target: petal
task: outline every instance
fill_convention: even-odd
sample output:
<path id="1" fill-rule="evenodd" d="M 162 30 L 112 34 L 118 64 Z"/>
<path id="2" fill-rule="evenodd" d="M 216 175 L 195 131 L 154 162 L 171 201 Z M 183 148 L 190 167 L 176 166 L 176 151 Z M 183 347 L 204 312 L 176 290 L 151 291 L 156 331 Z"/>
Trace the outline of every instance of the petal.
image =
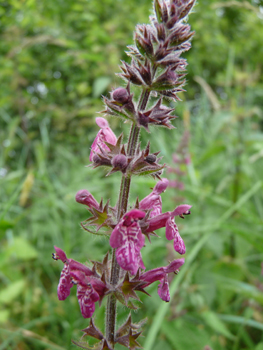
<path id="1" fill-rule="evenodd" d="M 109 128 L 109 125 L 107 120 L 101 117 L 97 117 L 95 120 L 97 125 L 102 129 L 105 128 Z"/>
<path id="2" fill-rule="evenodd" d="M 176 216 L 181 215 L 188 212 L 191 207 L 192 207 L 191 205 L 183 204 L 181 205 L 180 205 L 177 207 L 175 209 L 171 214 L 172 216 Z"/>
<path id="3" fill-rule="evenodd" d="M 116 145 L 117 139 L 113 131 L 109 128 L 106 128 L 102 130 L 104 138 L 104 142 L 105 141 L 113 145 Z"/>
<path id="4" fill-rule="evenodd" d="M 164 178 L 156 184 L 152 192 L 142 200 L 139 204 L 139 208 L 143 210 L 148 210 L 152 209 L 150 216 L 151 218 L 160 214 L 161 214 L 162 210 L 162 200 L 160 194 L 165 191 L 169 183 L 169 181 L 165 178 Z"/>
<path id="5" fill-rule="evenodd" d="M 77 295 L 80 307 L 81 312 L 84 318 L 91 318 L 95 310 L 95 302 L 99 300 L 99 296 L 97 292 L 89 285 L 84 287 L 85 286 L 78 285 L 77 290 Z"/>
<path id="6" fill-rule="evenodd" d="M 87 280 L 89 280 L 89 282 L 100 297 L 104 296 L 106 288 L 106 287 L 105 283 L 101 281 L 101 279 L 95 277 L 91 277 Z"/>
<path id="7" fill-rule="evenodd" d="M 101 149 L 106 149 L 104 150 L 109 151 L 109 148 L 104 144 L 105 139 L 102 128 L 100 129 L 91 146 L 91 151 L 90 155 L 89 160 L 92 161 L 94 153 L 94 152 L 99 153 L 101 153 Z"/>
<path id="8" fill-rule="evenodd" d="M 56 250 L 56 255 L 57 259 L 59 259 L 63 262 L 65 263 L 67 261 L 67 257 L 64 251 L 61 249 L 55 246 L 54 245 L 55 252 Z"/>
<path id="9" fill-rule="evenodd" d="M 175 237 L 178 232 L 178 229 L 176 223 L 175 223 L 173 218 L 171 217 L 170 216 L 166 223 L 166 238 L 167 240 L 171 240 Z"/>
<path id="10" fill-rule="evenodd" d="M 166 212 L 166 213 L 161 214 L 154 217 L 147 221 L 147 222 L 149 225 L 145 232 L 147 232 L 145 233 L 151 232 L 158 229 L 166 226 L 166 223 L 168 219 L 169 219 L 171 214 L 170 212 Z"/>
<path id="11" fill-rule="evenodd" d="M 148 210 L 153 209 L 150 214 L 150 217 L 153 217 L 158 215 L 161 214 L 162 210 L 162 201 L 160 195 L 156 194 L 152 192 L 139 203 L 139 208 L 143 210 Z"/>
<path id="12" fill-rule="evenodd" d="M 136 221 L 141 220 L 145 217 L 146 214 L 142 211 L 137 209 L 133 209 L 127 213 L 123 216 L 123 225 L 125 226 L 129 226 L 133 224 L 135 220 Z"/>
<path id="13" fill-rule="evenodd" d="M 176 259 L 171 262 L 168 266 L 164 268 L 166 273 L 167 274 L 171 272 L 175 272 L 177 270 L 184 264 L 185 260 L 184 258 L 179 258 L 181 259 Z"/>
<path id="14" fill-rule="evenodd" d="M 168 282 L 167 275 L 161 282 L 158 287 L 158 294 L 162 300 L 166 301 L 164 302 L 169 302 L 170 300 L 169 284 Z"/>
<path id="15" fill-rule="evenodd" d="M 144 273 L 140 276 L 140 280 L 147 282 L 148 282 L 147 286 L 154 282 L 158 280 L 162 280 L 165 276 L 166 274 L 163 267 L 158 267 L 160 268 L 153 269 L 148 271 Z"/>
<path id="16" fill-rule="evenodd" d="M 97 201 L 95 199 L 91 194 L 90 192 L 84 189 L 79 191 L 78 191 L 75 197 L 75 199 L 78 203 L 86 205 L 90 208 L 94 208 L 99 209 L 99 205 Z"/>
<path id="17" fill-rule="evenodd" d="M 160 197 L 159 200 L 155 202 L 154 209 L 151 211 L 150 216 L 151 218 L 161 214 L 162 212 L 162 201 Z"/>
<path id="18" fill-rule="evenodd" d="M 169 184 L 169 180 L 165 178 L 164 178 L 156 184 L 153 190 L 154 193 L 159 194 L 163 193 L 165 191 Z"/>
<path id="19" fill-rule="evenodd" d="M 137 237 L 138 239 L 137 243 L 135 247 L 137 251 L 141 250 L 141 249 L 145 244 L 145 235 L 142 234 L 140 227 L 139 228 Z"/>
<path id="20" fill-rule="evenodd" d="M 180 254 L 185 254 L 186 250 L 184 242 L 180 235 L 178 231 L 177 231 L 176 235 L 174 239 L 174 247 L 175 251 L 176 251 Z"/>
<path id="21" fill-rule="evenodd" d="M 110 244 L 112 248 L 118 248 L 124 244 L 125 244 L 126 240 L 132 240 L 140 249 L 144 245 L 145 239 L 144 235 L 142 235 L 140 226 L 137 220 L 143 219 L 145 217 L 145 213 L 136 209 L 134 209 L 129 212 L 125 214 L 121 220 L 114 229 L 111 234 L 110 240 Z"/>
<path id="22" fill-rule="evenodd" d="M 57 291 L 59 301 L 60 300 L 65 300 L 70 294 L 70 290 L 73 285 L 72 285 L 70 276 L 69 272 L 69 268 L 68 264 L 65 264 L 63 269 L 62 270 L 58 286 Z"/>
<path id="23" fill-rule="evenodd" d="M 139 267 L 138 252 L 136 252 L 133 242 L 128 242 L 128 240 L 125 244 L 116 250 L 116 257 L 117 261 L 121 268 L 122 268 L 127 271 L 129 271 L 134 275 L 136 274 Z"/>
<path id="24" fill-rule="evenodd" d="M 70 274 L 71 274 L 75 271 L 79 271 L 83 272 L 85 276 L 93 276 L 94 274 L 94 272 L 85 265 L 82 264 L 77 261 L 73 260 L 74 259 L 70 259 L 68 260 L 69 264 Z"/>
<path id="25" fill-rule="evenodd" d="M 141 252 L 137 252 L 137 256 L 138 264 L 141 269 L 145 270 L 146 268 L 143 262 Z"/>
<path id="26" fill-rule="evenodd" d="M 126 240 L 126 234 L 127 236 L 126 229 L 125 231 L 121 222 L 114 228 L 114 229 L 111 234 L 110 239 L 110 246 L 113 248 L 119 248 Z"/>

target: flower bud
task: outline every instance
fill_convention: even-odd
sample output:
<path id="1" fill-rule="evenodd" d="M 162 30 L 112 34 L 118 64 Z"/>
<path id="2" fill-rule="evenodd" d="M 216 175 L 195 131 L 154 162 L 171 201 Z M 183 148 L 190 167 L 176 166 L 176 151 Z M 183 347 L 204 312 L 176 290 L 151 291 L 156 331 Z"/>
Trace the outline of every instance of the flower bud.
<path id="1" fill-rule="evenodd" d="M 160 180 L 155 186 L 153 191 L 158 194 L 160 194 L 164 192 L 168 186 L 169 182 L 169 180 L 165 178 L 163 178 L 161 182 Z"/>
<path id="2" fill-rule="evenodd" d="M 111 162 L 111 163 L 113 166 L 113 167 L 118 169 L 123 170 L 127 167 L 128 162 L 126 156 L 122 154 L 119 154 L 115 156 L 114 157 Z"/>
<path id="3" fill-rule="evenodd" d="M 90 208 L 94 208 L 99 209 L 99 205 L 97 201 L 95 199 L 91 194 L 90 192 L 84 189 L 79 191 L 78 191 L 75 197 L 75 198 L 78 203 L 86 205 Z"/>
<path id="4" fill-rule="evenodd" d="M 124 88 L 120 87 L 116 89 L 112 92 L 112 99 L 121 104 L 122 104 L 126 103 L 129 99 L 129 94 L 127 90 Z"/>
<path id="5" fill-rule="evenodd" d="M 145 160 L 149 163 L 151 164 L 155 162 L 157 158 L 156 155 L 152 154 L 148 154 L 150 155 L 146 156 Z"/>
<path id="6" fill-rule="evenodd" d="M 139 119 L 138 117 L 139 124 L 146 128 L 147 129 L 148 129 L 149 117 L 143 113 L 139 112 L 138 115 Z"/>

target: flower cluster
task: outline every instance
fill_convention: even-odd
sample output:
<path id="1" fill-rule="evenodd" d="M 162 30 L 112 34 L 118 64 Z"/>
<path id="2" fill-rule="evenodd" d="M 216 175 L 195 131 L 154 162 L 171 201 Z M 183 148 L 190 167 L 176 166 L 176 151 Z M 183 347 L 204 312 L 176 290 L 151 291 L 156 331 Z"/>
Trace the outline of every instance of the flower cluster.
<path id="1" fill-rule="evenodd" d="M 117 139 L 115 135 L 104 118 L 100 117 L 95 119 L 97 124 L 101 128 L 98 133 L 91 147 L 90 159 L 92 162 L 93 169 L 99 166 L 105 166 L 111 168 L 107 175 L 108 176 L 120 170 L 125 176 L 136 175 L 150 175 L 159 178 L 165 165 L 158 164 L 163 157 L 157 157 L 160 152 L 150 153 L 150 143 L 147 144 L 146 148 L 142 150 L 138 147 L 133 156 L 128 154 L 127 145 L 122 143 L 123 137 L 122 133 Z"/>
<path id="2" fill-rule="evenodd" d="M 167 267 L 162 267 L 142 273 L 140 272 L 146 269 L 142 259 L 141 250 L 145 244 L 145 237 L 159 228 L 165 227 L 167 240 L 174 240 L 174 250 L 180 254 L 185 254 L 185 245 L 179 233 L 178 228 L 174 220 L 175 216 L 189 215 L 191 206 L 186 204 L 178 206 L 174 211 L 170 212 L 162 213 L 162 202 L 160 194 L 167 188 L 168 180 L 164 178 L 156 184 L 151 193 L 137 204 L 140 209 L 132 209 L 124 215 L 117 224 L 114 224 L 114 218 L 111 217 L 109 207 L 104 218 L 108 226 L 115 226 L 110 236 L 109 242 L 111 247 L 116 249 L 116 258 L 119 265 L 122 269 L 129 272 L 130 276 L 134 276 L 139 273 L 135 280 L 143 282 L 143 289 L 158 279 L 161 283 L 158 288 L 158 293 L 163 300 L 169 301 L 169 292 L 167 274 L 175 271 L 184 263 L 184 259 L 180 259 L 176 260 Z M 104 273 L 100 276 L 96 269 L 91 270 L 86 266 L 74 260 L 67 258 L 65 253 L 59 248 L 55 247 L 56 253 L 53 258 L 61 260 L 64 264 L 58 288 L 58 296 L 59 300 L 65 300 L 69 295 L 73 284 L 77 284 L 77 295 L 83 317 L 91 317 L 95 309 L 95 302 L 101 300 L 111 289 L 108 270 L 106 265 L 102 271 Z M 94 211 L 102 213 L 100 206 L 94 197 L 86 190 L 80 190 L 76 196 L 76 201 L 87 206 L 89 211 L 94 215 Z"/>
<path id="3" fill-rule="evenodd" d="M 64 264 L 61 274 L 59 282 L 57 291 L 59 300 L 65 300 L 70 294 L 71 289 L 75 283 L 77 286 L 77 296 L 82 314 L 84 318 L 90 318 L 93 314 L 95 310 L 95 302 L 101 300 L 105 293 L 106 289 L 106 285 L 101 279 L 97 272 L 94 269 L 93 271 L 86 266 L 72 259 L 68 259 L 64 251 L 57 247 L 54 247 L 56 253 L 53 254 L 53 258 L 56 260 L 61 260 Z"/>

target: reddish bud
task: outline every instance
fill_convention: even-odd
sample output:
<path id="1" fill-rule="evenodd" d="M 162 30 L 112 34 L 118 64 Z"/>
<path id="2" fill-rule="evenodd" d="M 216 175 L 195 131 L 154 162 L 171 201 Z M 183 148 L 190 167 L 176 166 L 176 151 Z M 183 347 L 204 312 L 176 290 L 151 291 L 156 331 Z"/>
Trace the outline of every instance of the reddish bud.
<path id="1" fill-rule="evenodd" d="M 151 164 L 155 162 L 157 159 L 157 157 L 153 154 L 148 154 L 150 155 L 146 156 L 145 160 L 149 163 Z"/>
<path id="2" fill-rule="evenodd" d="M 99 205 L 97 201 L 95 199 L 91 194 L 90 192 L 84 189 L 79 191 L 78 191 L 75 197 L 76 201 L 81 204 L 87 205 L 88 207 L 92 209 L 93 208 L 99 209 Z M 95 158 L 95 157 L 96 156 L 92 157 Z"/>
<path id="3" fill-rule="evenodd" d="M 123 170 L 127 167 L 128 162 L 126 156 L 123 155 L 123 154 L 119 154 L 115 156 L 114 157 L 111 162 L 111 163 L 113 166 L 113 167 L 118 169 Z"/>
<path id="4" fill-rule="evenodd" d="M 129 94 L 127 90 L 124 88 L 120 87 L 116 89 L 112 92 L 112 99 L 121 104 L 122 104 L 126 103 L 129 99 Z"/>

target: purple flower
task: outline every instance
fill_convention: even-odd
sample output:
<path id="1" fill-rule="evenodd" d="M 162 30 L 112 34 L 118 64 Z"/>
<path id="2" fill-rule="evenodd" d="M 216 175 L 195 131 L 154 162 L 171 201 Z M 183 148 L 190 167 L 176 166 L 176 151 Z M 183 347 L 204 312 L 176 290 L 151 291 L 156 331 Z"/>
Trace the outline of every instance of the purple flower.
<path id="1" fill-rule="evenodd" d="M 65 300 L 70 294 L 70 290 L 74 284 L 77 284 L 77 295 L 81 311 L 84 318 L 90 318 L 93 314 L 95 310 L 95 302 L 104 296 L 106 286 L 98 277 L 95 273 L 86 266 L 72 259 L 68 259 L 66 255 L 63 250 L 55 246 L 55 250 L 56 252 L 53 256 L 55 260 L 61 260 L 64 264 L 61 274 L 57 290 L 59 300 Z"/>
<path id="2" fill-rule="evenodd" d="M 145 237 L 142 233 L 138 220 L 145 218 L 145 213 L 137 209 L 134 209 L 129 212 L 125 214 L 117 225 L 112 232 L 110 239 L 110 244 L 112 248 L 117 248 L 116 253 L 116 258 L 118 263 L 123 269 L 131 272 L 131 274 L 136 274 L 139 267 L 145 269 L 142 259 L 140 251 L 144 245 L 145 241 Z"/>
<path id="3" fill-rule="evenodd" d="M 95 209 L 99 210 L 99 205 L 97 201 L 95 199 L 91 194 L 90 192 L 84 189 L 79 191 L 78 191 L 75 197 L 76 201 L 79 203 L 86 205 L 91 209 L 95 208 Z"/>
<path id="4" fill-rule="evenodd" d="M 169 179 L 163 178 L 161 182 L 160 180 L 155 186 L 152 192 L 139 203 L 139 208 L 143 210 L 148 210 L 153 209 L 150 214 L 151 218 L 160 214 L 161 214 L 162 210 L 162 200 L 160 194 L 165 191 L 169 183 Z"/>
<path id="5" fill-rule="evenodd" d="M 113 145 L 116 145 L 117 139 L 115 135 L 109 126 L 107 120 L 101 117 L 97 117 L 96 120 L 97 125 L 101 128 L 98 133 L 91 147 L 91 151 L 89 160 L 91 161 L 93 160 L 94 152 L 97 153 L 101 153 L 101 149 L 108 151 L 110 151 L 108 147 L 105 143 L 105 141 Z"/>
<path id="6" fill-rule="evenodd" d="M 179 233 L 178 228 L 174 220 L 175 215 L 176 216 L 181 216 L 186 215 L 190 213 L 189 210 L 192 206 L 185 204 L 181 205 L 180 205 L 172 212 L 167 212 L 156 216 L 150 219 L 148 222 L 149 225 L 145 232 L 148 233 L 158 229 L 162 227 L 166 227 L 166 237 L 169 241 L 170 240 L 174 239 L 174 249 L 180 254 L 185 254 L 185 246 L 184 242 Z"/>
<path id="7" fill-rule="evenodd" d="M 72 281 L 77 284 L 77 296 L 79 303 L 81 312 L 84 318 L 90 318 L 93 314 L 95 310 L 95 302 L 100 300 L 104 295 L 106 286 L 99 278 L 92 276 L 87 276 L 83 271 L 77 270 L 71 273 Z"/>
<path id="8" fill-rule="evenodd" d="M 139 280 L 140 280 L 147 283 L 142 287 L 144 288 L 148 286 L 159 279 L 160 283 L 158 287 L 158 294 L 162 300 L 166 301 L 167 303 L 170 299 L 169 286 L 167 275 L 167 274 L 171 272 L 174 272 L 181 267 L 184 263 L 184 258 L 180 258 L 182 259 L 177 259 L 171 262 L 168 266 L 164 267 L 160 267 L 152 270 L 150 270 L 142 274 L 139 278 Z"/>

